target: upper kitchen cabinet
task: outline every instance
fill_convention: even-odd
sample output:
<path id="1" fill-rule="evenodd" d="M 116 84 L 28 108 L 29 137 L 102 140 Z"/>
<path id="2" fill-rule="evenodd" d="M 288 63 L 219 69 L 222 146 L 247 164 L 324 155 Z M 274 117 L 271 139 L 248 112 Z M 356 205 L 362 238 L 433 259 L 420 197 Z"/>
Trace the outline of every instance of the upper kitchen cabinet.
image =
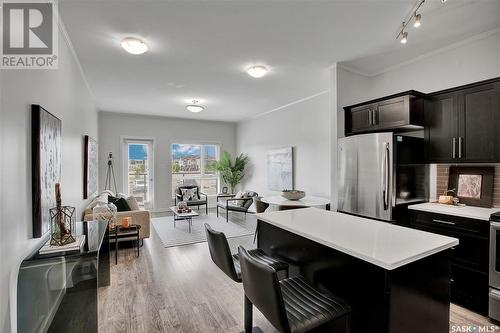
<path id="1" fill-rule="evenodd" d="M 350 106 L 344 108 L 345 112 L 345 131 L 346 135 L 387 130 L 395 130 L 399 129 L 403 130 L 423 128 L 423 117 L 424 101 L 423 94 L 415 91 L 406 92 Z"/>
<path id="2" fill-rule="evenodd" d="M 431 94 L 425 104 L 425 117 L 426 149 L 427 161 L 433 163 L 496 162 L 500 161 L 500 136 L 494 132 L 500 128 L 500 79 L 495 79 L 469 85 Z"/>

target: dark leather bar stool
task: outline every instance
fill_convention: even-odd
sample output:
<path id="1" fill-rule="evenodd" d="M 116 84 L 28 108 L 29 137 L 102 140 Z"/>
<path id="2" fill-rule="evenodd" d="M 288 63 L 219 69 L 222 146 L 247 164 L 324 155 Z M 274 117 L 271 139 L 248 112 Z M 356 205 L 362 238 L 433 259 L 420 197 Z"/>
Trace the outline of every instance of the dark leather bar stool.
<path id="1" fill-rule="evenodd" d="M 236 282 L 242 282 L 241 273 L 240 259 L 238 254 L 232 255 L 229 248 L 226 237 L 224 233 L 213 230 L 209 224 L 205 224 L 206 231 L 210 254 L 213 261 L 226 275 Z M 276 259 L 265 254 L 264 250 L 258 249 L 253 249 L 246 252 L 255 260 L 272 268 L 276 271 L 284 271 L 287 278 L 288 276 L 288 269 L 289 265 L 285 262 Z"/>
<path id="2" fill-rule="evenodd" d="M 271 267 L 263 264 L 252 257 L 241 245 L 239 251 L 241 263 L 241 272 L 245 295 L 245 332 L 252 333 L 252 308 L 254 304 L 277 330 L 284 333 L 307 332 L 317 328 L 325 329 L 329 332 L 350 332 L 350 316 L 351 310 L 350 306 L 338 297 L 318 291 L 302 277 L 293 277 L 279 281 L 275 270 Z"/>

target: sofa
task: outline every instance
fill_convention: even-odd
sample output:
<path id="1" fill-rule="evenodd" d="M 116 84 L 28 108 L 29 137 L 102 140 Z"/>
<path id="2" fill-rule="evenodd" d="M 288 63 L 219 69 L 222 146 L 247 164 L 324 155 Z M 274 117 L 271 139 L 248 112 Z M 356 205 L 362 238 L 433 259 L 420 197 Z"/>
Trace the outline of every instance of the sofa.
<path id="1" fill-rule="evenodd" d="M 94 198 L 87 207 L 84 211 L 84 221 L 89 221 L 93 220 L 93 208 L 100 204 L 108 204 L 108 196 L 117 197 L 121 197 L 126 198 L 127 202 L 132 210 L 128 211 L 117 212 L 117 219 L 116 223 L 121 225 L 121 219 L 125 217 L 132 217 L 132 223 L 135 224 L 141 225 L 141 228 L 139 234 L 140 239 L 149 238 L 150 236 L 150 212 L 146 210 L 139 209 L 135 198 L 129 197 L 128 198 L 123 194 L 118 194 L 115 196 L 113 192 L 109 191 L 104 191 Z"/>

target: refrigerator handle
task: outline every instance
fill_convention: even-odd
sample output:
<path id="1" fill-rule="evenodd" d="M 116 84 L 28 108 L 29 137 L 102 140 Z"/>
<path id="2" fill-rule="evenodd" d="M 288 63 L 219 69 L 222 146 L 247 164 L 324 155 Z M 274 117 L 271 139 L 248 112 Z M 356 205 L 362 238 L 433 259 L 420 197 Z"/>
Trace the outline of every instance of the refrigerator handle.
<path id="1" fill-rule="evenodd" d="M 384 147 L 384 177 L 383 200 L 384 206 L 384 210 L 387 210 L 389 207 L 389 188 L 390 170 L 389 165 L 390 167 L 390 155 L 389 144 L 385 142 Z"/>

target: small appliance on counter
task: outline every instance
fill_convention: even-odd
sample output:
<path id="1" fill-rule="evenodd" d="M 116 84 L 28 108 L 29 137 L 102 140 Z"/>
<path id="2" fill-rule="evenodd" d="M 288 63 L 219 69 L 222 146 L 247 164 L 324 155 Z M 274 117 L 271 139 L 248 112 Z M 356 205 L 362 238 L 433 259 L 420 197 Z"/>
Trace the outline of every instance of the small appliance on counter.
<path id="1" fill-rule="evenodd" d="M 406 136 L 390 132 L 355 135 L 339 139 L 338 150 L 338 211 L 387 221 L 393 221 L 395 208 L 407 206 L 408 204 L 426 202 L 428 198 L 428 166 L 424 160 L 424 138 Z"/>
<path id="2" fill-rule="evenodd" d="M 500 321 L 500 212 L 496 212 L 490 216 L 490 231 L 489 276 L 489 300 L 488 313 L 489 317 L 497 321 Z"/>

